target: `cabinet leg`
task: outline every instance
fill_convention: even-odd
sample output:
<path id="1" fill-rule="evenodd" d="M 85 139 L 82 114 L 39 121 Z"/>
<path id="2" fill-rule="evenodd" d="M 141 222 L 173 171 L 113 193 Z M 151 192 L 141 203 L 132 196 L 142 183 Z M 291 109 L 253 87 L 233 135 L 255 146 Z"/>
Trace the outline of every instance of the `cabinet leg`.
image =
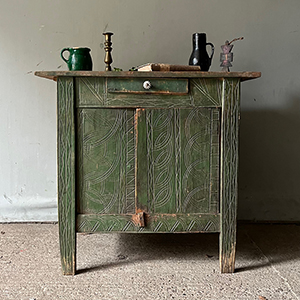
<path id="1" fill-rule="evenodd" d="M 220 235 L 220 265 L 222 273 L 234 273 L 236 241 L 236 229 L 237 207 L 237 197 L 238 159 L 238 134 L 239 128 L 240 94 L 239 90 L 240 80 L 236 79 L 223 79 L 223 86 L 221 130 L 220 181 L 220 214 L 221 218 Z"/>
<path id="2" fill-rule="evenodd" d="M 232 237 L 230 238 L 221 232 L 220 237 L 220 267 L 221 273 L 233 273 L 235 269 L 235 261 L 236 245 L 236 241 L 235 234 L 230 236 Z"/>
<path id="3" fill-rule="evenodd" d="M 63 275 L 75 275 L 76 269 L 76 235 L 72 236 L 66 232 L 62 234 L 63 228 L 60 228 L 60 238 L 59 236 L 60 242 L 60 247 L 61 259 L 62 271 Z"/>
<path id="4" fill-rule="evenodd" d="M 75 170 L 75 135 L 74 98 L 74 89 L 73 78 L 58 78 L 58 100 L 57 104 L 58 112 L 58 210 L 59 232 L 60 249 L 63 275 L 74 275 L 76 268 L 76 237 L 75 224 L 76 220 L 75 209 Z"/>

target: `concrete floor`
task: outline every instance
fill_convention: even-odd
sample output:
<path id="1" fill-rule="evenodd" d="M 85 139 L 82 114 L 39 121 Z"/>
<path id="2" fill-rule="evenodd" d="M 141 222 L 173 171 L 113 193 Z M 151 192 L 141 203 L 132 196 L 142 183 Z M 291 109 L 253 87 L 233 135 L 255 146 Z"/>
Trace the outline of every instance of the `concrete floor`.
<path id="1" fill-rule="evenodd" d="M 57 224 L 0 224 L 0 299 L 26 300 L 83 299 L 200 299 L 264 300 L 300 299 L 300 225 L 280 225 L 240 224 L 238 228 L 236 270 L 235 274 L 220 274 L 218 256 L 218 234 L 112 234 L 78 235 L 77 264 L 78 274 L 74 276 L 61 276 Z"/>

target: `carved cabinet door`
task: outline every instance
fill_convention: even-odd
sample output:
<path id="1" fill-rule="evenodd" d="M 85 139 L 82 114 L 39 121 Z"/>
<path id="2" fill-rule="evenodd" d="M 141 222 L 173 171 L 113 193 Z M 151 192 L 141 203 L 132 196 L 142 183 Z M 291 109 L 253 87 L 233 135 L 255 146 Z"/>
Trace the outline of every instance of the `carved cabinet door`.
<path id="1" fill-rule="evenodd" d="M 78 110 L 77 117 L 78 134 L 77 139 L 77 164 L 78 168 L 77 187 L 77 212 L 81 214 L 133 214 L 141 211 L 149 214 L 206 213 L 219 213 L 219 138 L 220 116 L 219 109 L 207 108 L 134 109 L 130 108 L 83 108 Z"/>
<path id="2" fill-rule="evenodd" d="M 77 182 L 79 183 L 77 197 L 77 212 L 83 214 L 131 214 L 135 213 L 135 192 L 136 134 L 134 126 L 135 109 L 118 109 L 102 108 L 84 109 L 78 109 L 77 121 L 78 119 L 78 130 L 78 178 Z"/>
<path id="3" fill-rule="evenodd" d="M 137 110 L 137 197 L 137 205 L 139 210 L 146 211 L 152 214 L 218 213 L 219 207 L 219 110 L 203 108 L 184 108 L 180 109 L 143 109 Z"/>

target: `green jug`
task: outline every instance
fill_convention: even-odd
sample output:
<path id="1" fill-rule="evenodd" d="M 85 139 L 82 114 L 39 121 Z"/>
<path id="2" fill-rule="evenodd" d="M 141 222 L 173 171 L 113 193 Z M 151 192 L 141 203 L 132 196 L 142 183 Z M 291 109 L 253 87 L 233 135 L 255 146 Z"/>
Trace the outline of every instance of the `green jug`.
<path id="1" fill-rule="evenodd" d="M 61 51 L 61 55 L 62 59 L 66 62 L 70 71 L 81 70 L 92 70 L 92 60 L 90 54 L 91 49 L 87 48 L 73 47 L 75 48 L 65 48 Z M 63 55 L 64 51 L 69 51 L 69 56 L 67 60 Z"/>

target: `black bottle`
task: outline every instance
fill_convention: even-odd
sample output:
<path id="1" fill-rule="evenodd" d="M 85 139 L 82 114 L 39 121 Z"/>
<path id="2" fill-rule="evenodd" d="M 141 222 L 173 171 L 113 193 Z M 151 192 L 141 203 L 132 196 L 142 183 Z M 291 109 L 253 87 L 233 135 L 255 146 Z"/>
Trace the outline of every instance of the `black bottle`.
<path id="1" fill-rule="evenodd" d="M 214 52 L 214 45 L 211 43 L 207 43 L 206 40 L 206 34 L 204 33 L 194 33 L 193 36 L 193 50 L 189 60 L 189 65 L 199 66 L 201 67 L 201 71 L 208 71 L 210 67 L 212 59 Z M 206 50 L 206 45 L 210 45 L 211 47 L 211 55 L 210 58 Z"/>

